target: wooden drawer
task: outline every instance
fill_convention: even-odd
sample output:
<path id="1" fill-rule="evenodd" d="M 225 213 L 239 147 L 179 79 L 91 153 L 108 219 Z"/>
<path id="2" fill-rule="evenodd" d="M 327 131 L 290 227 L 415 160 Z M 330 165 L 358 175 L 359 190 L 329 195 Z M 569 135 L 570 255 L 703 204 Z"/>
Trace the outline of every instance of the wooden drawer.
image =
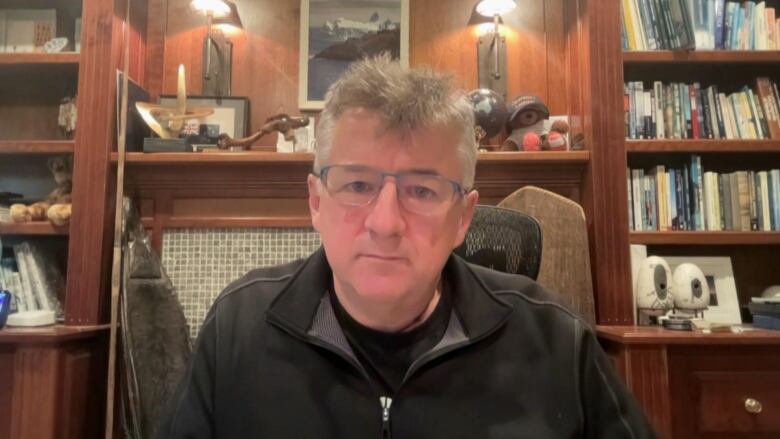
<path id="1" fill-rule="evenodd" d="M 750 372 L 746 371 L 734 372 L 701 372 L 692 374 L 699 391 L 698 405 L 696 408 L 697 424 L 701 433 L 776 433 L 780 438 L 780 372 Z"/>

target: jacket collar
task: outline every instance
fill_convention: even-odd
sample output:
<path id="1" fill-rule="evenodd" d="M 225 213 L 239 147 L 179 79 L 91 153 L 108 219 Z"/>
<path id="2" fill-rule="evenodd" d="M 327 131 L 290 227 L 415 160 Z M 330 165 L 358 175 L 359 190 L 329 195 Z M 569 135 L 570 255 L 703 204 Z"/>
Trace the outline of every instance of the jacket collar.
<path id="1" fill-rule="evenodd" d="M 322 247 L 305 260 L 303 264 L 294 274 L 268 308 L 268 317 L 273 318 L 285 324 L 288 328 L 305 337 L 326 318 L 333 313 L 327 292 L 332 272 Z M 446 263 L 442 275 L 446 277 L 453 303 L 453 314 L 459 321 L 450 323 L 456 325 L 468 341 L 477 339 L 493 331 L 507 319 L 512 308 L 493 294 L 477 276 L 465 261 L 458 256 L 453 254 Z"/>

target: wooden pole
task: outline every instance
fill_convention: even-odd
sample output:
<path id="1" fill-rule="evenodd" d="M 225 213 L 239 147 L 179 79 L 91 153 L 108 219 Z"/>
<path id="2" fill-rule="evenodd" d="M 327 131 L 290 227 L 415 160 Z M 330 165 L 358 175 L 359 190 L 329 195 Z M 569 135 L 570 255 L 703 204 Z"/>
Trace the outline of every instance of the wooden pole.
<path id="1" fill-rule="evenodd" d="M 118 153 L 115 208 L 112 270 L 111 283 L 111 305 L 108 374 L 106 408 L 106 418 L 105 439 L 112 439 L 114 427 L 115 395 L 117 348 L 118 314 L 120 299 L 122 256 L 122 229 L 124 210 L 124 180 L 127 120 L 127 113 L 130 47 L 130 6 L 131 0 L 125 0 L 126 4 L 123 34 L 124 51 L 123 56 L 123 72 L 119 127 L 117 127 L 117 137 Z"/>

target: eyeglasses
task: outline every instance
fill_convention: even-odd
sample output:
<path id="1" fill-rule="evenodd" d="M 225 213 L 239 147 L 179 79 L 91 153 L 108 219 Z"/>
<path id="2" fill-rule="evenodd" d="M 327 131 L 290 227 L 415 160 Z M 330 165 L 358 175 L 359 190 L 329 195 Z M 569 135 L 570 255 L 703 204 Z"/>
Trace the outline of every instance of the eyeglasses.
<path id="1" fill-rule="evenodd" d="M 411 212 L 424 215 L 434 215 L 447 209 L 455 198 L 464 196 L 468 191 L 463 189 L 461 185 L 438 174 L 421 172 L 411 172 L 389 173 L 368 167 L 357 165 L 334 165 L 323 167 L 317 176 L 322 181 L 330 196 L 337 201 L 346 205 L 357 206 L 365 206 L 371 204 L 378 196 L 385 183 L 385 177 L 390 176 L 394 177 L 397 189 L 397 195 L 402 207 Z"/>

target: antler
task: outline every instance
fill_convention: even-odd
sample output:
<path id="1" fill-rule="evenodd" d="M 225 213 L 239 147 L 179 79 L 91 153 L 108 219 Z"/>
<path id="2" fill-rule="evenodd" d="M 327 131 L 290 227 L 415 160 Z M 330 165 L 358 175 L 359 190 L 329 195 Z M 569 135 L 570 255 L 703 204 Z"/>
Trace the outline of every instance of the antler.
<path id="1" fill-rule="evenodd" d="M 220 134 L 218 141 L 218 149 L 227 149 L 235 146 L 239 146 L 245 149 L 249 148 L 252 144 L 265 135 L 277 131 L 284 135 L 285 140 L 295 140 L 294 130 L 301 127 L 307 126 L 309 122 L 308 116 L 292 117 L 286 114 L 277 114 L 266 119 L 266 123 L 257 132 L 246 138 L 234 139 L 225 133 Z"/>

